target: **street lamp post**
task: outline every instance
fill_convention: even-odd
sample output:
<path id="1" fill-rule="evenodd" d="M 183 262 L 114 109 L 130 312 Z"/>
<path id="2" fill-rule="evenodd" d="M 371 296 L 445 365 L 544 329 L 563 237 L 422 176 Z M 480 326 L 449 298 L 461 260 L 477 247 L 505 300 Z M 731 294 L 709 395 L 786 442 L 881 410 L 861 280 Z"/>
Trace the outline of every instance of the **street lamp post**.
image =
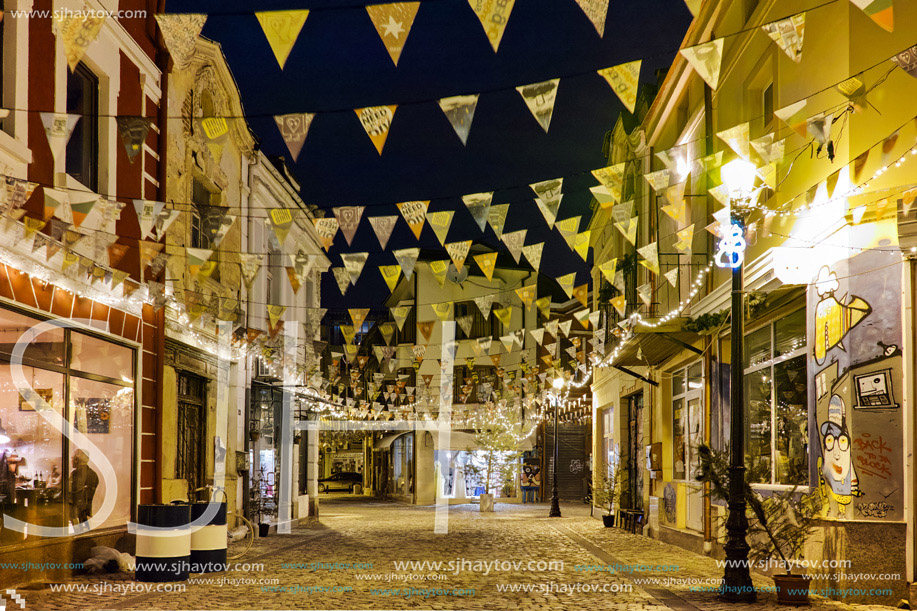
<path id="1" fill-rule="evenodd" d="M 744 346 L 744 251 L 746 244 L 744 238 L 745 223 L 755 178 L 756 167 L 747 161 L 735 160 L 722 167 L 721 175 L 730 193 L 730 231 L 722 238 L 716 261 L 720 267 L 732 267 L 731 320 L 730 412 L 730 451 L 728 517 L 726 522 L 727 538 L 724 549 L 727 559 L 720 594 L 722 599 L 732 602 L 753 602 L 756 598 L 748 564 L 749 545 L 746 540 L 749 525 L 746 515 L 744 449 L 745 418 L 743 378 Z"/>
<path id="2" fill-rule="evenodd" d="M 560 393 L 564 386 L 564 379 L 559 376 L 554 379 L 553 383 L 554 393 L 552 394 L 554 407 L 553 442 L 552 483 L 552 497 L 549 517 L 562 517 L 559 505 L 558 486 L 557 478 L 558 474 L 559 451 L 558 440 L 558 412 L 561 400 Z"/>

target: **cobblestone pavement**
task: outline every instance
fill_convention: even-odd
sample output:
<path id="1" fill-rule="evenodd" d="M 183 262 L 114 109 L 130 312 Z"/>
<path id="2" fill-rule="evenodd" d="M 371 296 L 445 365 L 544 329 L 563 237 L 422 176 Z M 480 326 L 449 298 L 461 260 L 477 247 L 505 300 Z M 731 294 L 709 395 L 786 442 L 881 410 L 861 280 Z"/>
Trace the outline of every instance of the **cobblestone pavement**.
<path id="1" fill-rule="evenodd" d="M 186 592 L 119 593 L 114 589 L 140 585 L 127 575 L 82 576 L 71 583 L 88 591 L 53 594 L 48 587 L 23 591 L 27 610 L 100 609 L 186 610 L 193 609 L 433 609 L 530 610 L 635 609 L 654 611 L 724 610 L 747 607 L 718 601 L 714 593 L 691 591 L 687 580 L 717 578 L 722 572 L 713 560 L 652 539 L 602 527 L 601 521 L 590 518 L 586 505 L 563 505 L 563 518 L 547 519 L 548 505 L 498 504 L 496 513 L 481 514 L 475 505 L 452 506 L 448 513 L 448 534 L 434 534 L 434 508 L 405 506 L 389 503 L 340 499 L 322 503 L 320 521 L 288 535 L 273 535 L 259 540 L 242 561 L 265 564 L 263 570 L 227 572 L 196 577 L 198 583 L 188 582 Z M 879 605 L 851 605 L 821 599 L 813 600 L 812 609 L 843 610 L 891 609 Z M 395 561 L 443 561 L 438 570 L 430 565 L 397 569 Z M 756 609 L 778 608 L 774 593 L 761 592 Z M 641 572 L 594 570 L 615 563 L 640 566 Z M 772 587 L 770 579 L 755 575 L 755 586 Z M 639 585 L 633 580 L 657 577 L 657 584 Z M 489 570 L 481 563 L 496 561 Z M 320 561 L 321 567 L 305 566 Z"/>

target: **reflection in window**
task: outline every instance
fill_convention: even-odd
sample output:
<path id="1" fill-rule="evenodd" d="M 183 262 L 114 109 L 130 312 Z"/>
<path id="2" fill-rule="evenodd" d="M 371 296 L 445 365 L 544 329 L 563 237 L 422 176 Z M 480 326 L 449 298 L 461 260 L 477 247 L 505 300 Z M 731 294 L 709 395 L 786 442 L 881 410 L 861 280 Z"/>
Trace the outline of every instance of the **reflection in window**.
<path id="1" fill-rule="evenodd" d="M 746 336 L 746 365 L 745 374 L 747 454 L 746 458 L 750 476 L 759 483 L 790 485 L 804 485 L 808 483 L 807 379 L 806 360 L 805 310 L 800 310 Z"/>
<path id="2" fill-rule="evenodd" d="M 133 383 L 133 361 L 134 351 L 129 348 L 108 342 L 104 340 L 74 331 L 71 335 L 71 368 L 84 372 L 97 374 L 118 379 L 126 383 Z"/>

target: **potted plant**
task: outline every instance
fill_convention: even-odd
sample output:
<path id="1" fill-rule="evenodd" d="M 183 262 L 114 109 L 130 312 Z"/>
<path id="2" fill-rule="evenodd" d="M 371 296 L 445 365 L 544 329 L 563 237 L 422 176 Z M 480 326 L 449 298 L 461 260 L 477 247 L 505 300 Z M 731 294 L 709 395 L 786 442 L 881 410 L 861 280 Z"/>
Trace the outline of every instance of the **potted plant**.
<path id="1" fill-rule="evenodd" d="M 749 527 L 750 561 L 760 565 L 780 565 L 786 573 L 773 575 L 778 604 L 795 605 L 809 605 L 808 591 L 811 579 L 808 575 L 793 572 L 806 541 L 815 529 L 815 521 L 823 504 L 817 492 L 798 494 L 796 488 L 762 497 L 751 488 L 748 481 L 758 481 L 758 467 L 753 467 L 746 472 L 746 480 L 743 484 L 745 500 L 751 512 Z M 712 497 L 725 501 L 729 498 L 729 461 L 726 453 L 715 451 L 702 444 L 698 449 L 700 469 L 696 479 L 710 484 Z"/>
<path id="2" fill-rule="evenodd" d="M 596 505 L 605 509 L 606 513 L 603 517 L 603 523 L 606 528 L 614 526 L 616 516 L 615 512 L 620 502 L 621 482 L 623 478 L 623 468 L 619 460 L 616 464 L 608 465 L 605 473 L 598 472 L 595 474 L 594 491 L 594 498 Z"/>

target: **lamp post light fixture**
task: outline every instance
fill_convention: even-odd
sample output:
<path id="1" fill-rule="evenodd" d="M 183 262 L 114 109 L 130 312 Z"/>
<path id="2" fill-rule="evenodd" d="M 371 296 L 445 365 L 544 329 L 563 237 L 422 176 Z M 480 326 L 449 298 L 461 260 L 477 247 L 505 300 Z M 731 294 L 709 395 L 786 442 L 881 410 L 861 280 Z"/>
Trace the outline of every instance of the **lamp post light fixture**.
<path id="1" fill-rule="evenodd" d="M 749 545 L 746 539 L 748 531 L 745 495 L 745 403 L 743 383 L 744 341 L 744 263 L 746 242 L 744 238 L 746 220 L 752 204 L 756 166 L 739 158 L 721 167 L 721 176 L 730 193 L 730 230 L 722 237 L 716 257 L 717 266 L 732 268 L 731 319 L 730 409 L 730 451 L 728 517 L 726 522 L 727 538 L 724 549 L 727 559 L 719 598 L 732 602 L 753 602 L 756 598 L 748 564 Z"/>
<path id="2" fill-rule="evenodd" d="M 549 517 L 562 517 L 559 505 L 558 484 L 557 480 L 558 472 L 559 453 L 558 438 L 558 412 L 562 401 L 560 392 L 564 389 L 565 382 L 562 376 L 558 376 L 553 379 L 552 385 L 555 391 L 551 394 L 554 409 L 553 438 L 552 484 L 552 497 Z"/>

